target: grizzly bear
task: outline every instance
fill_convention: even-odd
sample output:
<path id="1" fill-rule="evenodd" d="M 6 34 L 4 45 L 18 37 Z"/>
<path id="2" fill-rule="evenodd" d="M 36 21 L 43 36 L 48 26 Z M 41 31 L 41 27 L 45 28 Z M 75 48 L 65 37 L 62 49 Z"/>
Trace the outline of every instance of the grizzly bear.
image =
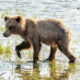
<path id="1" fill-rule="evenodd" d="M 69 58 L 69 62 L 74 63 L 76 58 L 73 55 L 70 51 L 71 34 L 71 32 L 69 28 L 63 23 L 63 21 L 56 19 L 49 19 L 37 20 L 30 18 L 26 18 L 28 19 L 23 20 L 22 16 L 5 16 L 5 23 L 6 31 L 2 34 L 6 37 L 10 36 L 12 34 L 20 35 L 24 40 L 22 43 L 17 46 L 16 47 L 15 49 L 17 54 L 20 59 L 21 57 L 20 50 L 21 52 L 21 50 L 30 48 L 32 46 L 34 51 L 33 58 L 33 62 L 36 63 L 37 63 L 38 59 L 39 61 L 40 56 L 40 52 L 42 43 L 44 43 L 50 46 L 50 54 L 48 59 L 46 60 L 51 60 L 55 59 L 56 54 L 58 47 L 60 51 Z"/>

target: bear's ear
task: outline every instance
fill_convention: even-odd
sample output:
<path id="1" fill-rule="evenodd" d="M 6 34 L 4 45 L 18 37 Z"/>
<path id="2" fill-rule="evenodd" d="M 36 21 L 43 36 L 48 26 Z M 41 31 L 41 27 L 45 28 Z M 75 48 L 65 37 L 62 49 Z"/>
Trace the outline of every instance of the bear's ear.
<path id="1" fill-rule="evenodd" d="M 5 16 L 4 19 L 6 21 L 10 18 L 7 16 Z"/>
<path id="2" fill-rule="evenodd" d="M 17 22 L 19 23 L 21 20 L 21 16 L 18 16 L 16 19 Z"/>

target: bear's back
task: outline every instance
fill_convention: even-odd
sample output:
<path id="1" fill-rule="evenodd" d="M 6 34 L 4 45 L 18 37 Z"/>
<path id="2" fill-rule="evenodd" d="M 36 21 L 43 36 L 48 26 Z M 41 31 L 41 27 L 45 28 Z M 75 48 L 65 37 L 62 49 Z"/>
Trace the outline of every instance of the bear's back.
<path id="1" fill-rule="evenodd" d="M 63 21 L 56 19 L 44 19 L 46 20 L 41 20 L 37 21 L 37 30 L 39 34 L 39 36 L 45 39 L 49 39 L 51 36 L 56 37 L 53 39 L 58 39 L 58 37 L 64 34 L 67 35 L 68 32 L 70 32 L 69 28 L 65 25 Z"/>

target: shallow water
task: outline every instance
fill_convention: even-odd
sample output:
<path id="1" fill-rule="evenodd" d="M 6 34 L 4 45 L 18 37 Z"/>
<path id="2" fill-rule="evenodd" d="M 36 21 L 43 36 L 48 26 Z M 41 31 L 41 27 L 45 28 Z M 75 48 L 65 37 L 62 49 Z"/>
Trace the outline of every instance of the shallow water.
<path id="1" fill-rule="evenodd" d="M 3 49 L 8 46 L 10 46 L 11 53 L 6 55 L 5 53 L 1 54 L 0 55 L 0 80 L 80 80 L 80 60 L 80 41 L 79 43 L 80 39 L 80 19 L 80 0 L 32 0 L 18 0 L 20 1 L 14 0 L 0 0 L 0 35 L 0 43 L 3 47 Z M 3 17 L 6 15 L 21 15 L 25 18 L 30 17 L 37 19 L 50 18 L 57 18 L 62 20 L 68 25 L 72 32 L 72 38 L 71 49 L 72 53 L 76 56 L 77 59 L 75 64 L 70 64 L 68 63 L 68 59 L 59 51 L 57 52 L 56 59 L 55 61 L 51 62 L 44 61 L 49 55 L 50 49 L 49 51 L 49 46 L 43 44 L 41 52 L 41 56 L 40 57 L 41 61 L 37 65 L 33 65 L 32 59 L 33 51 L 32 49 L 23 51 L 21 52 L 22 54 L 22 58 L 21 60 L 17 58 L 15 51 L 15 46 L 22 42 L 24 40 L 19 37 L 20 36 L 15 36 L 13 35 L 7 39 L 2 36 L 2 34 L 4 31 L 4 21 Z"/>

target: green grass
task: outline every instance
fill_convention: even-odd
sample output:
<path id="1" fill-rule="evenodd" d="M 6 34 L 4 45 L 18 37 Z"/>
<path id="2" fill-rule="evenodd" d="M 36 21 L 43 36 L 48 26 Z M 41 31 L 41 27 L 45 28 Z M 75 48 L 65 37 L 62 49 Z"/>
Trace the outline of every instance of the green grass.
<path id="1" fill-rule="evenodd" d="M 5 31 L 5 28 L 4 27 L 0 27 L 0 31 L 3 32 Z"/>
<path id="2" fill-rule="evenodd" d="M 4 52 L 8 54 L 8 53 L 12 53 L 11 52 L 10 46 L 8 46 L 6 47 Z"/>
<path id="3" fill-rule="evenodd" d="M 6 46 L 8 47 L 5 47 L 4 52 L 4 58 L 10 58 L 11 54 L 11 50 L 10 46 Z"/>
<path id="4" fill-rule="evenodd" d="M 11 49 L 10 46 L 7 46 L 3 48 L 3 47 L 0 43 L 0 55 L 3 55 L 4 58 L 9 57 L 11 53 Z"/>
<path id="5" fill-rule="evenodd" d="M 4 52 L 2 45 L 0 43 L 0 55 L 3 54 L 3 50 Z"/>

